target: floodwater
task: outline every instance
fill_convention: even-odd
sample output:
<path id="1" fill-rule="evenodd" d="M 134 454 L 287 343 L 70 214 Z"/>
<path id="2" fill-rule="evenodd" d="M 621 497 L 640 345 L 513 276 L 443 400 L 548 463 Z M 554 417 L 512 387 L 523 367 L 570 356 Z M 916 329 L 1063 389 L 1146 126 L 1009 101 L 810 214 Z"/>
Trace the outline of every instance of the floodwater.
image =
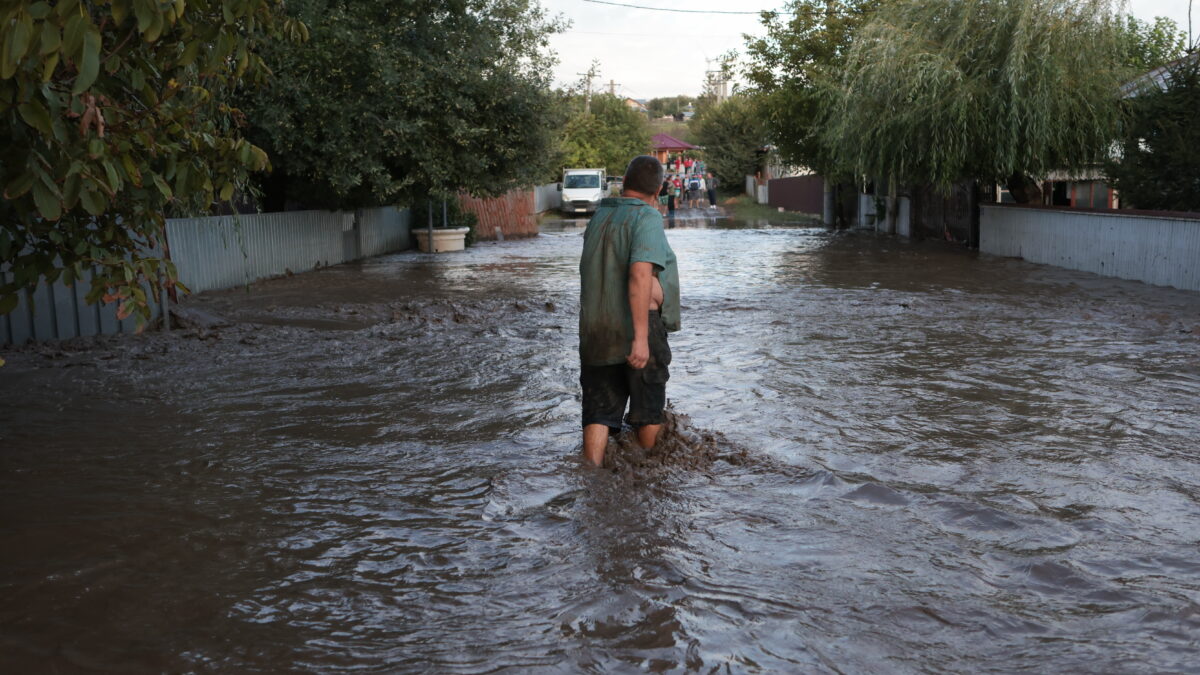
<path id="1" fill-rule="evenodd" d="M 462 253 L 433 256 L 407 252 L 195 298 L 190 304 L 233 321 L 233 326 L 9 350 L 0 377 L 0 661 L 5 672 L 357 671 L 378 672 L 1182 672 L 1200 661 L 1200 295 L 977 255 L 941 245 L 796 227 L 693 220 L 667 234 L 680 259 L 684 310 L 667 392 L 677 414 L 673 454 L 653 463 L 616 454 L 614 469 L 593 470 L 580 463 L 575 322 L 581 223 L 551 223 L 537 239 L 482 244 Z"/>

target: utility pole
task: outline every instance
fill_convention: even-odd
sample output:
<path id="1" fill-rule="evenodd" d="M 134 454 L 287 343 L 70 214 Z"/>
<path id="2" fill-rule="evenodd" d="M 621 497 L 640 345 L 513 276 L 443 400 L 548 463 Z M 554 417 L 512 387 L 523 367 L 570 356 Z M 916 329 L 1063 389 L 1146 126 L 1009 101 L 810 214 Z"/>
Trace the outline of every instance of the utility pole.
<path id="1" fill-rule="evenodd" d="M 610 79 L 609 87 L 609 91 L 610 95 L 616 97 L 616 87 L 618 86 L 614 79 Z"/>
<path id="2" fill-rule="evenodd" d="M 584 94 L 585 98 L 585 113 L 590 113 L 590 99 L 592 91 L 592 80 L 599 75 L 599 61 L 593 60 L 591 65 L 586 73 L 576 73 L 584 78 L 584 82 L 585 90 Z"/>
<path id="3" fill-rule="evenodd" d="M 1200 43 L 1200 40 L 1194 40 L 1193 37 L 1192 11 L 1193 5 L 1193 0 L 1189 0 L 1188 7 L 1188 30 L 1189 52 L 1194 53 L 1197 49 L 1197 44 Z"/>

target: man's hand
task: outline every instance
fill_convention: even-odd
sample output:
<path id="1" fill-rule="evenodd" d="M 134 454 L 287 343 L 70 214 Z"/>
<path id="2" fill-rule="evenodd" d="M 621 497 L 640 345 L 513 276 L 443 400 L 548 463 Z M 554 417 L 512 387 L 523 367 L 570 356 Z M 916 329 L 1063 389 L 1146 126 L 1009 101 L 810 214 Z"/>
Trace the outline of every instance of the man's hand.
<path id="1" fill-rule="evenodd" d="M 635 262 L 630 265 L 628 287 L 629 302 L 632 314 L 633 336 L 630 353 L 627 357 L 627 363 L 634 369 L 644 368 L 649 358 L 648 335 L 648 316 L 651 296 L 653 273 L 653 264 L 648 262 Z"/>
<path id="2" fill-rule="evenodd" d="M 631 346 L 631 351 L 626 360 L 630 367 L 637 369 L 641 369 L 645 367 L 649 359 L 648 339 L 634 339 Z"/>

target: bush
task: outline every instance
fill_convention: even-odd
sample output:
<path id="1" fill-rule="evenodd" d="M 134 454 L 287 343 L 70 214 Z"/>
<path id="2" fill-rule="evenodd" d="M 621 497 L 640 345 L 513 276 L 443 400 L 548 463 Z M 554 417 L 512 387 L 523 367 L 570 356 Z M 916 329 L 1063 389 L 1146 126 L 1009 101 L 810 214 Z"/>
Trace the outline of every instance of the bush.
<path id="1" fill-rule="evenodd" d="M 1126 205 L 1141 209 L 1200 212 L 1200 156 L 1195 149 L 1200 148 L 1200 127 L 1195 120 L 1196 111 L 1200 109 L 1200 57 L 1194 55 L 1172 68 L 1165 89 L 1154 86 L 1125 101 L 1127 116 L 1120 143 L 1121 157 L 1108 163 L 1106 172 Z"/>

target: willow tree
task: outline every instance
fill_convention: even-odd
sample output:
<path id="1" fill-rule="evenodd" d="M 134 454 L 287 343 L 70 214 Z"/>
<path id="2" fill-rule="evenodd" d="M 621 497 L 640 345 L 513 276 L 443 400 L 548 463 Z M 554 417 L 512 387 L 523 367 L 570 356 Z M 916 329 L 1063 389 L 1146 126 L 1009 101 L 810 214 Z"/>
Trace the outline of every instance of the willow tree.
<path id="1" fill-rule="evenodd" d="M 755 98 L 762 115 L 769 123 L 770 136 L 780 155 L 787 163 L 811 168 L 826 173 L 834 171 L 828 152 L 822 141 L 821 122 L 828 99 L 825 92 L 838 81 L 856 37 L 880 5 L 882 0 L 789 0 L 781 12 L 763 12 L 761 20 L 765 30 L 762 36 L 747 36 L 746 50 L 748 61 L 745 72 L 750 94 Z"/>
<path id="2" fill-rule="evenodd" d="M 894 177 L 902 181 L 946 187 L 962 179 L 1007 183 L 1019 202 L 1032 198 L 1028 177 L 1093 166 L 1102 160 L 1116 135 L 1119 118 L 1119 86 L 1126 74 L 1118 50 L 1118 16 L 1109 0 L 899 0 L 880 11 L 858 35 L 848 57 L 841 86 L 833 93 L 823 126 L 825 142 L 839 165 L 861 176 Z"/>

